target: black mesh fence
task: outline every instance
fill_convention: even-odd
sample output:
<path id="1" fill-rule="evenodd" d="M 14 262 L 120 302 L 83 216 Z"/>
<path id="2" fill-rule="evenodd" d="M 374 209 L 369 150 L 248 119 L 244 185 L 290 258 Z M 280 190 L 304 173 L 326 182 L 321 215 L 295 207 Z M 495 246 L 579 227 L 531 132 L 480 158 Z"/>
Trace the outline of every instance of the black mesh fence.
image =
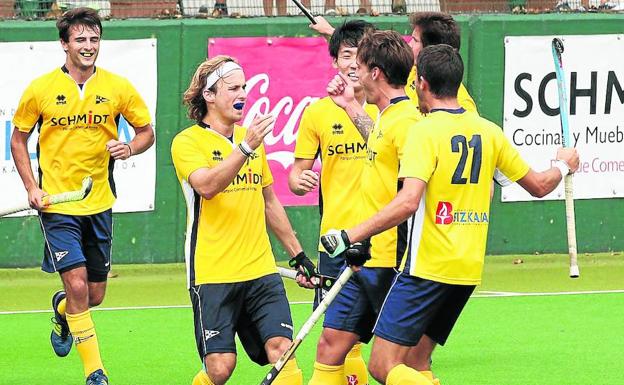
<path id="1" fill-rule="evenodd" d="M 301 13 L 290 0 L 64 0 L 0 0 L 0 18 L 40 19 L 45 18 L 55 18 L 66 10 L 77 7 L 86 6 L 96 9 L 103 18 L 132 18 L 233 17 L 276 16 L 284 15 L 297 16 Z M 402 14 L 421 11 L 440 11 L 452 13 L 536 13 L 559 12 L 624 12 L 624 0 L 303 0 L 302 3 L 316 15 L 357 15 Z"/>

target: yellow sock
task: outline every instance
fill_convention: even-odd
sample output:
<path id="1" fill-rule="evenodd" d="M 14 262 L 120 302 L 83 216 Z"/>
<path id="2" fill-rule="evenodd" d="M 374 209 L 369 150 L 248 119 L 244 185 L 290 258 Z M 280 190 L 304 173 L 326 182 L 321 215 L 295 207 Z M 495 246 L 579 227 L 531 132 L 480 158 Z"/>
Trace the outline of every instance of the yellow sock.
<path id="1" fill-rule="evenodd" d="M 96 370 L 101 369 L 105 372 L 100 355 L 98 342 L 93 322 L 89 310 L 78 314 L 66 314 L 66 318 L 71 332 L 74 338 L 75 344 L 83 364 L 85 377 L 89 375 Z"/>
<path id="2" fill-rule="evenodd" d="M 287 362 L 280 372 L 272 384 L 276 385 L 303 385 L 303 377 L 301 369 L 298 367 L 295 357 Z"/>
<path id="3" fill-rule="evenodd" d="M 347 381 L 342 384 L 350 385 L 354 384 L 363 385 L 368 385 L 369 382 L 367 368 L 361 353 L 361 343 L 356 343 L 346 357 L 344 367 L 344 375 Z"/>
<path id="4" fill-rule="evenodd" d="M 431 381 L 423 374 L 405 365 L 401 364 L 396 366 L 390 370 L 386 379 L 386 385 L 432 385 L 432 381 Z"/>
<path id="5" fill-rule="evenodd" d="M 58 304 L 56 309 L 59 314 L 64 317 L 65 317 L 66 313 L 66 298 L 63 298 Z"/>
<path id="6" fill-rule="evenodd" d="M 434 380 L 434 376 L 432 372 L 433 371 L 420 371 L 420 373 L 424 375 L 428 379 L 433 382 Z"/>
<path id="7" fill-rule="evenodd" d="M 311 379 L 308 383 L 308 385 L 344 385 L 344 365 L 334 366 L 321 364 L 315 361 L 313 374 Z"/>
<path id="8" fill-rule="evenodd" d="M 214 385 L 214 384 L 209 377 L 204 369 L 201 369 L 196 375 L 192 381 L 192 385 Z"/>
<path id="9" fill-rule="evenodd" d="M 434 385 L 440 385 L 440 383 L 439 379 L 435 377 L 432 371 L 420 371 L 420 373 L 427 377 L 433 384 Z"/>

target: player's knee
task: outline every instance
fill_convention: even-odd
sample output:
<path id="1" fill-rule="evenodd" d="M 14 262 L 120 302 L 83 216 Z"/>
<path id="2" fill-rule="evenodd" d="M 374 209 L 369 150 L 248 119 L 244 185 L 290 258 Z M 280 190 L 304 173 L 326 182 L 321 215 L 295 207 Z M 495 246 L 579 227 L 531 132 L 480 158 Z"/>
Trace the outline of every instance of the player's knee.
<path id="1" fill-rule="evenodd" d="M 80 301 L 88 297 L 88 285 L 86 279 L 75 278 L 75 279 L 68 280 L 64 282 L 65 290 L 69 298 Z"/>
<path id="2" fill-rule="evenodd" d="M 372 377 L 376 380 L 381 383 L 385 383 L 386 378 L 388 374 L 391 369 L 389 362 L 382 357 L 371 355 L 368 365 L 368 370 Z"/>
<path id="3" fill-rule="evenodd" d="M 283 337 L 275 337 L 270 339 L 266 342 L 265 347 L 268 359 L 270 363 L 275 363 L 281 356 L 290 346 L 292 341 L 287 338 Z"/>
<path id="4" fill-rule="evenodd" d="M 103 302 L 104 298 L 104 293 L 96 293 L 90 292 L 89 295 L 89 305 L 90 307 L 94 307 L 99 305 Z"/>
<path id="5" fill-rule="evenodd" d="M 236 364 L 235 360 L 232 362 L 228 360 L 213 360 L 215 361 L 206 362 L 206 370 L 212 382 L 217 385 L 225 384 L 233 372 Z"/>
<path id="6" fill-rule="evenodd" d="M 324 331 L 320 337 L 317 346 L 317 361 L 330 365 L 343 365 L 346 355 L 352 346 L 348 346 L 348 343 L 343 343 L 330 333 Z"/>

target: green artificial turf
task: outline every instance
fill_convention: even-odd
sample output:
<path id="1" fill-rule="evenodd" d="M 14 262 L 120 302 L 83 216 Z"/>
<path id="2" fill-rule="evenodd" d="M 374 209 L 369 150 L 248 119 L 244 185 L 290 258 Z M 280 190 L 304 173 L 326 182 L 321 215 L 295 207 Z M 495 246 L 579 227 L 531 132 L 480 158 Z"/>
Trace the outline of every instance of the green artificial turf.
<path id="1" fill-rule="evenodd" d="M 445 385 L 521 385 L 538 384 L 561 385 L 588 383 L 606 385 L 621 385 L 624 356 L 624 293 L 500 297 L 490 292 L 519 293 L 559 292 L 624 289 L 624 255 L 614 253 L 581 256 L 581 278 L 574 280 L 567 278 L 566 256 L 518 256 L 488 257 L 484 274 L 484 284 L 477 290 L 482 293 L 469 301 L 446 346 L 437 349 L 434 355 L 434 370 Z M 111 385 L 189 385 L 200 364 L 195 348 L 191 308 L 186 307 L 99 311 L 93 312 L 104 361 L 110 375 Z M 75 351 L 65 358 L 54 357 L 49 341 L 51 312 L 0 314 L 0 385 L 83 385 L 81 364 Z M 114 266 L 118 277 L 111 280 L 103 308 L 151 306 L 189 305 L 184 269 L 181 265 Z M 58 287 L 58 277 L 27 269 L 23 270 L 0 270 L 0 311 L 49 309 L 50 296 Z M 242 353 L 230 384 L 258 384 L 269 368 L 256 367 Z M 296 353 L 307 383 L 310 377 L 320 325 L 317 326 Z M 310 304 L 292 304 L 295 325 L 301 325 L 311 313 Z M 290 301 L 310 301 L 312 292 L 294 287 L 287 281 Z M 513 264 L 519 257 L 525 263 Z"/>

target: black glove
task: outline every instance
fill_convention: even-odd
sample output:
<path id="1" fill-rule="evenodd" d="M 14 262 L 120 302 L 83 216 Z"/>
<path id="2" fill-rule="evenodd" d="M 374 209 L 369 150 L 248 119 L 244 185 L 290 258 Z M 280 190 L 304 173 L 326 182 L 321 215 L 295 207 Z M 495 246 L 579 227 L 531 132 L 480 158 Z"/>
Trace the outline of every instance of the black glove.
<path id="1" fill-rule="evenodd" d="M 351 243 L 345 230 L 340 230 L 340 231 L 332 229 L 325 234 L 321 236 L 320 240 L 322 245 L 329 255 L 330 258 L 333 258 L 345 251 L 349 247 Z"/>
<path id="2" fill-rule="evenodd" d="M 318 272 L 316 267 L 314 263 L 307 257 L 303 251 L 298 254 L 289 260 L 289 266 L 297 270 L 299 274 L 303 274 L 309 279 L 313 277 L 318 277 Z M 298 268 L 303 267 L 303 272 Z"/>
<path id="3" fill-rule="evenodd" d="M 363 240 L 365 241 L 355 243 L 346 249 L 344 254 L 346 262 L 348 266 L 360 266 L 364 265 L 367 260 L 371 259 L 370 248 L 370 240 Z"/>

